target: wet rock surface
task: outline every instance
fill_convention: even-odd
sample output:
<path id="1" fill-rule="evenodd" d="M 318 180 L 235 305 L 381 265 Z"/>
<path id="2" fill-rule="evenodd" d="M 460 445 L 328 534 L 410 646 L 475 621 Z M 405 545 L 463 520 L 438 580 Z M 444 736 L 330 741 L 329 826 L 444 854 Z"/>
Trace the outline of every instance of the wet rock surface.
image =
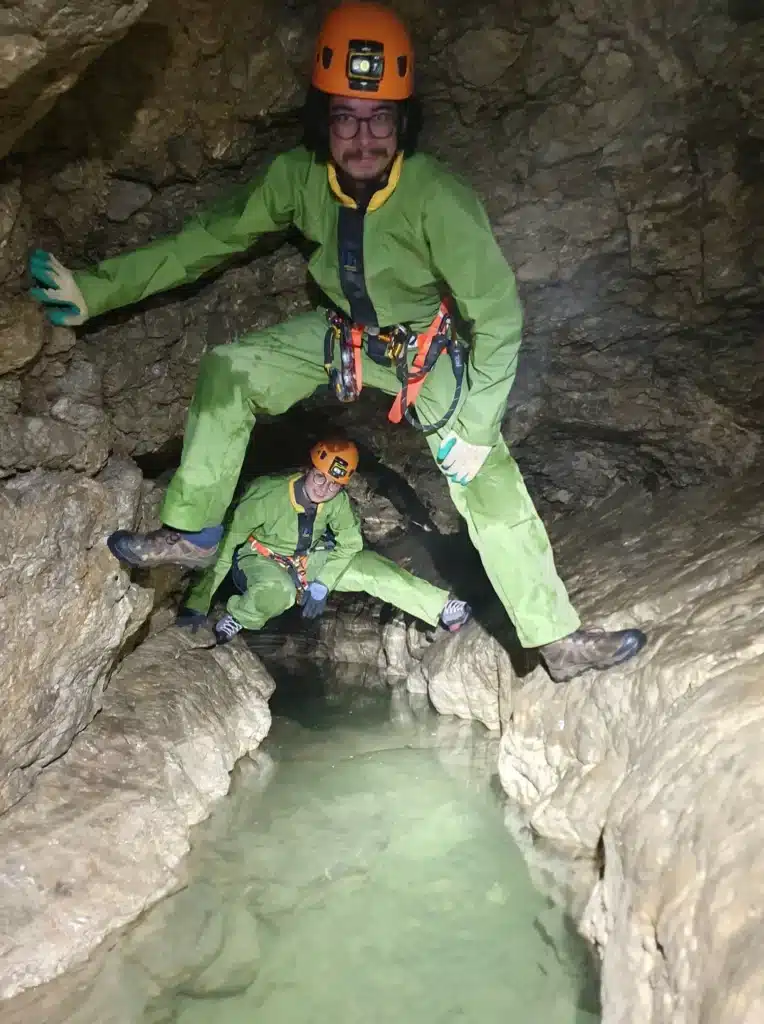
<path id="1" fill-rule="evenodd" d="M 0 675 L 3 712 L 0 722 L 0 809 L 5 810 L 26 794 L 41 770 L 67 750 L 74 736 L 89 724 L 102 705 L 104 689 L 124 644 L 142 623 L 151 608 L 151 593 L 131 583 L 128 575 L 119 571 L 102 540 L 108 532 L 131 523 L 140 495 L 140 475 L 136 468 L 116 461 L 95 480 L 70 472 L 55 473 L 38 470 L 12 479 L 0 486 Z"/>
<path id="2" fill-rule="evenodd" d="M 503 430 L 555 538 L 558 559 L 582 612 L 608 625 L 641 622 L 650 629 L 651 646 L 633 667 L 559 689 L 490 637 L 506 638 L 486 608 L 460 638 L 431 643 L 416 625 L 354 598 L 291 651 L 354 660 L 371 677 L 400 678 L 446 714 L 478 719 L 501 736 L 501 780 L 539 835 L 585 855 L 604 847 L 605 871 L 581 923 L 604 954 L 606 1020 L 621 1024 L 759 1021 L 760 935 L 739 897 L 759 879 L 755 742 L 761 651 L 761 490 L 747 475 L 760 462 L 764 427 L 764 18 L 751 0 L 628 1 L 554 0 L 466 9 L 449 1 L 441 8 L 403 4 L 414 28 L 426 118 L 424 145 L 475 185 L 517 277 L 526 315 L 524 344 Z M 37 843 L 58 799 L 72 819 L 71 844 L 91 805 L 71 797 L 76 773 L 92 774 L 107 719 L 103 692 L 118 659 L 146 633 L 175 671 L 188 658 L 162 634 L 185 584 L 173 570 L 131 581 L 115 568 L 102 539 L 117 526 L 153 526 L 168 467 L 176 462 L 186 413 L 204 349 L 282 320 L 308 305 L 304 251 L 291 236 L 268 239 L 199 284 L 108 316 L 77 331 L 51 327 L 26 294 L 25 258 L 31 248 L 49 248 L 74 269 L 166 233 L 299 138 L 298 111 L 320 9 L 305 2 L 185 2 L 71 4 L 59 12 L 24 0 L 0 15 L 2 74 L 0 200 L 0 674 L 0 809 L 13 808 L 0 822 L 17 843 L 13 815 L 26 815 Z M 457 568 L 461 525 L 421 437 L 385 422 L 389 400 L 367 392 L 355 406 L 338 407 L 322 391 L 290 416 L 257 424 L 248 473 L 274 469 L 326 429 L 344 430 L 362 442 L 364 474 L 355 484 L 369 541 L 440 584 Z M 5 933 L 9 979 L 42 977 L 122 919 L 122 897 L 140 874 L 137 846 L 79 937 L 66 930 L 84 893 L 51 871 L 36 897 L 11 864 L 13 921 Z M 204 803 L 194 784 L 139 812 L 145 837 L 164 814 L 172 838 L 146 875 L 146 893 L 171 885 L 188 822 Z M 138 804 L 114 768 L 112 791 L 93 781 L 93 803 L 138 816 Z M 215 788 L 241 743 L 207 722 Z M 23 975 L 16 933 L 35 943 L 63 904 L 55 941 Z M 400 537 L 413 529 L 432 538 L 434 557 L 409 563 Z M 231 679 L 213 654 L 196 651 L 207 680 Z M 698 497 L 662 493 L 721 478 L 724 488 Z M 469 600 L 485 586 L 478 568 L 455 581 Z M 115 456 L 134 455 L 149 482 Z M 604 501 L 588 518 L 561 518 Z"/>
<path id="3" fill-rule="evenodd" d="M 580 925 L 600 947 L 603 959 L 603 1010 L 605 1021 L 686 1024 L 703 1020 L 755 1021 L 761 1012 L 761 923 L 750 916 L 751 896 L 761 872 L 761 829 L 757 814 L 764 783 L 757 754 L 764 667 L 764 543 L 764 479 L 758 474 L 722 488 L 702 488 L 644 503 L 620 497 L 565 524 L 556 543 L 558 562 L 584 619 L 612 629 L 634 624 L 646 629 L 651 641 L 641 656 L 621 669 L 584 676 L 564 686 L 554 686 L 541 667 L 523 674 L 513 671 L 487 632 L 478 646 L 467 629 L 446 647 L 426 653 L 413 669 L 412 686 L 419 691 L 423 677 L 435 703 L 445 701 L 450 712 L 487 721 L 485 667 L 496 665 L 494 718 L 503 728 L 498 762 L 502 786 L 513 802 L 524 808 L 533 832 L 578 854 L 604 852 L 604 874 L 592 891 Z M 454 700 L 453 679 L 465 679 L 466 695 Z"/>
<path id="4" fill-rule="evenodd" d="M 100 715 L 73 741 L 67 753 L 38 777 L 32 791 L 0 819 L 0 884 L 0 998 L 48 980 L 86 958 L 107 934 L 139 915 L 147 907 L 182 883 L 182 861 L 189 848 L 189 828 L 207 815 L 213 802 L 227 792 L 234 762 L 257 747 L 270 727 L 269 697 L 274 684 L 255 657 L 240 645 L 205 650 L 176 628 L 151 637 L 121 663 L 102 698 Z"/>
<path id="5" fill-rule="evenodd" d="M 322 698 L 311 687 L 315 680 L 308 667 L 273 697 L 274 727 L 265 745 L 236 768 L 231 794 L 197 832 L 188 864 L 188 885 L 110 941 L 83 969 L 7 1003 L 4 1020 L 11 1024 L 138 1024 L 145 1021 L 232 1021 L 262 1016 L 268 1020 L 354 1019 L 360 1005 L 377 1021 L 393 1021 L 410 1012 L 423 1021 L 448 1021 L 456 1004 L 468 1018 L 498 1019 L 507 1009 L 552 1022 L 595 1021 L 597 1005 L 590 956 L 561 909 L 529 885 L 527 867 L 502 830 L 500 811 L 487 789 L 495 771 L 498 737 L 474 723 L 436 715 L 425 700 L 383 686 L 374 693 L 349 688 L 345 674 L 331 672 Z"/>

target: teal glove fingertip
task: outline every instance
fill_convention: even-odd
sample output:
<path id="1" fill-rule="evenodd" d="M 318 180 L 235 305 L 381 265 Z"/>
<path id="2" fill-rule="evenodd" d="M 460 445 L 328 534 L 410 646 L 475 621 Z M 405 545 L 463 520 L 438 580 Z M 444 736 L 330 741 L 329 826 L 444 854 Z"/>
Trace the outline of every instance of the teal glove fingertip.
<path id="1" fill-rule="evenodd" d="M 51 322 L 57 326 L 66 326 L 70 317 L 75 316 L 79 316 L 80 312 L 78 308 L 71 304 L 57 306 L 46 310 L 48 316 Z"/>
<path id="2" fill-rule="evenodd" d="M 37 281 L 48 288 L 58 288 L 57 284 L 51 274 L 49 264 L 40 262 L 32 262 L 30 259 L 29 268 L 30 272 Z"/>
<path id="3" fill-rule="evenodd" d="M 441 461 L 449 454 L 456 443 L 455 437 L 442 441 L 439 447 L 436 458 Z"/>

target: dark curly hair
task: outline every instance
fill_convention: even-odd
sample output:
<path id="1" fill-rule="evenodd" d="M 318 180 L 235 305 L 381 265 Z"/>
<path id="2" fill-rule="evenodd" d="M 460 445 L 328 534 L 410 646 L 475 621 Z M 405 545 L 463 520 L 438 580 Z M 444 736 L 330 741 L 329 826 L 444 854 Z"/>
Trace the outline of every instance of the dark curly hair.
<path id="1" fill-rule="evenodd" d="M 310 152 L 314 153 L 319 163 L 326 163 L 329 159 L 330 154 L 329 139 L 329 118 L 330 96 L 310 85 L 302 110 L 303 144 Z M 412 155 L 416 150 L 422 124 L 422 110 L 420 102 L 416 96 L 396 103 L 398 114 L 398 147 L 407 156 Z"/>

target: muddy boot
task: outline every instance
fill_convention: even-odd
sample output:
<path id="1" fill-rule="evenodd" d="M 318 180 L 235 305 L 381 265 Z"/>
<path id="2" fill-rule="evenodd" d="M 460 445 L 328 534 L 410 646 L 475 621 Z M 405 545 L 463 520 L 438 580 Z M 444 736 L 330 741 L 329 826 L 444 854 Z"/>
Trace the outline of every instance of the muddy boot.
<path id="1" fill-rule="evenodd" d="M 639 653 L 648 639 L 640 629 L 629 629 L 609 632 L 602 629 L 593 628 L 578 630 L 559 640 L 545 645 L 538 649 L 554 682 L 565 682 L 590 669 L 603 670 L 624 663 Z"/>
<path id="2" fill-rule="evenodd" d="M 224 644 L 232 640 L 244 627 L 229 613 L 227 613 L 219 619 L 214 628 L 215 635 L 218 645 Z"/>
<path id="3" fill-rule="evenodd" d="M 166 526 L 147 533 L 133 533 L 123 530 L 116 531 L 108 537 L 107 544 L 112 554 L 121 562 L 132 567 L 141 568 L 151 568 L 163 565 L 176 565 L 191 569 L 205 568 L 215 561 L 218 543 L 206 547 L 196 543 L 187 535 Z"/>
<path id="4" fill-rule="evenodd" d="M 472 614 L 470 606 L 466 602 L 456 599 L 449 599 L 446 603 L 440 615 L 439 624 L 442 628 L 452 633 L 458 632 L 470 619 Z"/>

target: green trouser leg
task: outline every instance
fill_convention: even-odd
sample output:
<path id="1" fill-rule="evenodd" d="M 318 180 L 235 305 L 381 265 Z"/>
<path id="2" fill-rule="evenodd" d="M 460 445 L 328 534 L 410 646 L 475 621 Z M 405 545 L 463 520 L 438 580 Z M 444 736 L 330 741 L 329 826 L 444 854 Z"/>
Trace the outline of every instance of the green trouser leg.
<path id="1" fill-rule="evenodd" d="M 414 575 L 390 560 L 370 551 L 362 551 L 356 554 L 334 588 L 337 592 L 364 592 L 382 601 L 390 604 L 422 620 L 432 626 L 437 625 L 442 610 L 449 596 L 447 592 Z M 309 575 L 316 571 L 309 561 Z"/>
<path id="2" fill-rule="evenodd" d="M 183 602 L 184 607 L 207 614 L 212 603 L 213 597 L 226 576 L 231 567 L 231 559 L 218 558 L 215 563 L 200 573 L 188 591 Z"/>
<path id="3" fill-rule="evenodd" d="M 265 557 L 253 554 L 239 559 L 239 565 L 247 579 L 247 589 L 245 593 L 232 596 L 227 603 L 227 610 L 241 625 L 250 630 L 259 630 L 270 620 L 288 609 L 296 602 L 296 588 L 287 570 Z"/>
<path id="4" fill-rule="evenodd" d="M 317 311 L 295 317 L 280 325 L 248 336 L 239 342 L 214 348 L 202 357 L 196 388 L 186 425 L 181 463 L 168 488 L 162 508 L 162 523 L 180 530 L 194 531 L 221 523 L 232 499 L 257 413 L 279 414 L 313 393 L 316 387 L 328 381 L 323 366 L 323 344 L 326 327 L 325 317 Z"/>
<path id="5" fill-rule="evenodd" d="M 513 622 L 521 644 L 527 648 L 537 647 L 566 636 L 580 626 L 580 620 L 570 601 L 564 584 L 557 573 L 552 550 L 545 528 L 536 511 L 518 468 L 504 443 L 500 441 L 492 450 L 480 471 L 468 485 L 460 485 L 447 481 L 452 501 L 466 522 L 470 538 L 481 556 L 482 563 L 495 591 Z M 424 422 L 435 423 L 449 406 L 453 392 L 453 375 L 447 357 L 442 357 L 426 380 L 417 402 L 417 412 Z M 434 456 L 449 427 L 426 438 Z"/>
<path id="6" fill-rule="evenodd" d="M 354 557 L 334 588 L 337 592 L 362 592 L 394 606 L 432 625 L 437 625 L 441 611 L 449 596 L 447 592 L 410 573 L 390 560 L 373 552 L 361 551 Z M 245 554 L 239 558 L 239 566 L 247 578 L 248 588 L 245 594 L 231 597 L 226 608 L 245 628 L 260 629 L 268 621 L 295 604 L 296 590 L 287 570 L 258 555 Z M 206 613 L 209 609 L 213 596 L 231 566 L 220 562 L 205 571 L 191 589 L 184 602 L 185 607 Z M 324 550 L 310 556 L 307 569 L 309 579 L 320 578 L 320 572 L 328 554 Z"/>

